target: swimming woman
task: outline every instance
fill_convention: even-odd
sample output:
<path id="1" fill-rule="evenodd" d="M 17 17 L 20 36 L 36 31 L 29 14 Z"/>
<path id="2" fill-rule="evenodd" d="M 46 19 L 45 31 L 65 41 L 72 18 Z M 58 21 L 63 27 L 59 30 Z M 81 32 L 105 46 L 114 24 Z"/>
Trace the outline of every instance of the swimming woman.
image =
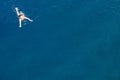
<path id="1" fill-rule="evenodd" d="M 27 20 L 31 22 L 33 22 L 33 20 L 29 19 L 31 18 L 26 17 L 22 11 L 19 11 L 19 10 L 16 6 L 15 10 L 17 15 L 19 19 L 19 26 L 21 29 L 22 25 L 22 21 L 26 19 Z"/>

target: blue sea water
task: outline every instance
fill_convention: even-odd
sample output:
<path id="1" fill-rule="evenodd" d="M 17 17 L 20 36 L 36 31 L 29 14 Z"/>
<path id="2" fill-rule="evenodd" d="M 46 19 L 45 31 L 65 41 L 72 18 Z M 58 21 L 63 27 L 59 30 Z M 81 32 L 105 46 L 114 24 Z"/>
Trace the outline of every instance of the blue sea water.
<path id="1" fill-rule="evenodd" d="M 37 0 L 39 1 L 33 0 L 0 0 L 0 30 L 0 80 L 120 80 L 120 22 L 120 0 Z M 19 9 L 23 11 L 29 17 L 35 21 L 31 23 L 29 21 L 20 28 L 18 26 L 18 19 L 14 10 L 15 7 L 19 7 Z"/>

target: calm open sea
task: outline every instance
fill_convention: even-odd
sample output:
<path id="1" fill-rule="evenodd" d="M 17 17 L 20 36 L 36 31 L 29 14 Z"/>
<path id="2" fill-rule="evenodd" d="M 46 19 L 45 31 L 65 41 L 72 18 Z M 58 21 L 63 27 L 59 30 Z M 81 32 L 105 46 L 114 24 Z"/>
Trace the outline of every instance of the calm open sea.
<path id="1" fill-rule="evenodd" d="M 120 0 L 0 0 L 0 30 L 0 80 L 120 80 Z M 30 18 L 34 20 L 32 23 L 28 22 L 23 22 L 22 28 L 18 28 L 18 20 L 14 8 L 17 7 L 27 15 Z"/>

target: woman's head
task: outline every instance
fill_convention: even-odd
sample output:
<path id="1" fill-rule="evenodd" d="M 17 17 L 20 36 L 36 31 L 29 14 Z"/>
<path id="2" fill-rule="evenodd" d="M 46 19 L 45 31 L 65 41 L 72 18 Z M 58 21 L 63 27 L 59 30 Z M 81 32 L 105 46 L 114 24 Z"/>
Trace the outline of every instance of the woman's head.
<path id="1" fill-rule="evenodd" d="M 21 11 L 20 10 L 20 15 L 24 15 L 25 14 Z"/>

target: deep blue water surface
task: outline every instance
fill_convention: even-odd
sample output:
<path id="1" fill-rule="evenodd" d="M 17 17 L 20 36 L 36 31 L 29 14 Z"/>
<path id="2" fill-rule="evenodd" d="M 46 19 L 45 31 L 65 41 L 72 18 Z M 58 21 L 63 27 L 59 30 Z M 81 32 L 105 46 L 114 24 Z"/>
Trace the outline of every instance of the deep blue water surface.
<path id="1" fill-rule="evenodd" d="M 0 30 L 0 80 L 120 80 L 120 0 L 0 0 Z M 35 21 L 32 23 L 26 22 L 21 29 L 18 26 L 18 19 L 14 10 L 15 7 L 19 7 L 19 9 L 23 11 L 29 17 Z"/>

